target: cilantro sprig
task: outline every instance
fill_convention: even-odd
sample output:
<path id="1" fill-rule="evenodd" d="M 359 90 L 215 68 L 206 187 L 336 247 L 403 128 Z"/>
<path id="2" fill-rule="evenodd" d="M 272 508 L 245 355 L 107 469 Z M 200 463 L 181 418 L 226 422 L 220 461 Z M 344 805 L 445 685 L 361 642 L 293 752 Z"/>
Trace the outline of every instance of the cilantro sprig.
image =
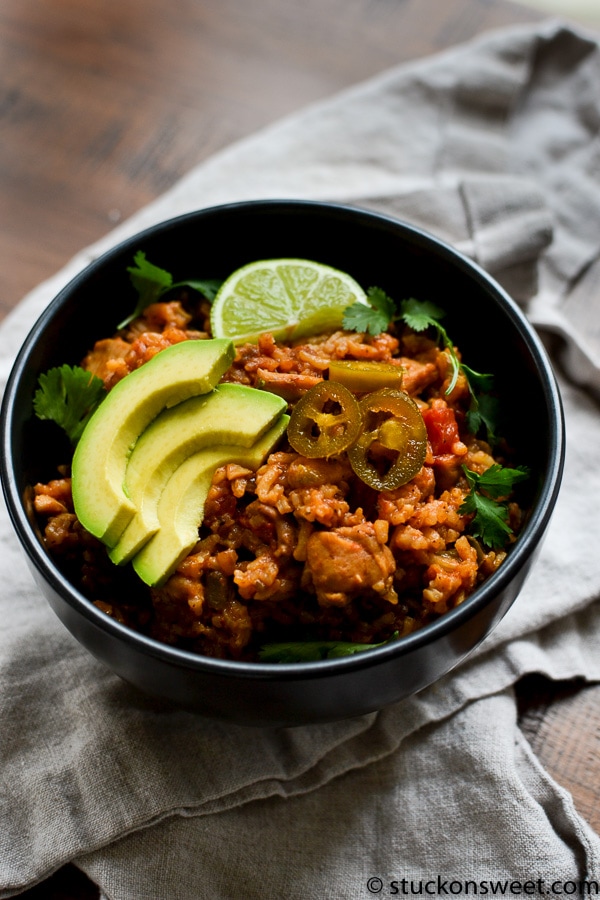
<path id="1" fill-rule="evenodd" d="M 483 426 L 486 430 L 488 441 L 494 445 L 498 408 L 497 401 L 488 393 L 493 384 L 493 374 L 476 372 L 460 360 L 453 343 L 440 320 L 445 316 L 444 311 L 432 302 L 409 298 L 401 301 L 398 312 L 393 300 L 381 288 L 371 287 L 367 292 L 367 304 L 355 302 L 344 311 L 343 326 L 346 330 L 361 331 L 376 336 L 386 330 L 394 322 L 401 321 L 415 332 L 421 333 L 429 329 L 435 329 L 437 339 L 448 355 L 451 369 L 451 377 L 445 392 L 447 396 L 454 390 L 461 370 L 466 378 L 470 396 L 470 404 L 467 413 L 467 424 L 472 434 L 477 434 Z"/>
<path id="2" fill-rule="evenodd" d="M 375 337 L 385 331 L 394 319 L 395 309 L 395 303 L 381 288 L 371 287 L 366 291 L 368 304 L 356 302 L 345 309 L 343 320 L 343 327 L 347 330 L 368 333 Z"/>
<path id="3" fill-rule="evenodd" d="M 386 330 L 392 322 L 402 321 L 415 332 L 423 332 L 430 328 L 435 329 L 438 339 L 449 355 L 452 373 L 446 393 L 450 394 L 455 387 L 461 367 L 454 345 L 440 321 L 445 315 L 444 311 L 430 301 L 419 301 L 414 298 L 402 300 L 398 313 L 394 302 L 381 288 L 371 287 L 367 292 L 367 304 L 357 302 L 349 306 L 345 311 L 342 324 L 346 330 L 362 331 L 376 336 Z"/>
<path id="4" fill-rule="evenodd" d="M 522 466 L 515 468 L 503 467 L 499 464 L 494 464 L 480 475 L 463 465 L 462 469 L 469 485 L 470 491 L 458 511 L 461 515 L 474 514 L 470 526 L 470 533 L 492 549 L 502 548 L 513 533 L 508 523 L 509 517 L 508 503 L 504 499 L 509 497 L 516 483 L 526 480 L 529 476 L 529 468 Z"/>
<path id="5" fill-rule="evenodd" d="M 34 396 L 33 405 L 36 416 L 41 419 L 54 421 L 65 431 L 72 445 L 76 445 L 89 419 L 106 394 L 103 382 L 100 378 L 78 366 L 71 366 L 65 364 L 59 367 L 53 368 L 40 375 L 38 380 L 39 386 Z"/>
<path id="6" fill-rule="evenodd" d="M 459 360 L 453 343 L 450 339 L 446 330 L 439 321 L 445 316 L 444 311 L 429 301 L 418 301 L 414 297 L 401 301 L 399 318 L 414 331 L 422 332 L 430 328 L 435 329 L 439 341 L 449 356 L 451 368 L 451 379 L 446 391 L 447 396 L 454 390 L 461 370 L 461 364 Z"/>
<path id="7" fill-rule="evenodd" d="M 134 255 L 134 265 L 127 268 L 132 283 L 138 295 L 137 303 L 132 313 L 119 323 L 118 329 L 124 328 L 144 312 L 147 307 L 169 291 L 179 287 L 190 287 L 204 296 L 209 302 L 213 300 L 222 281 L 211 279 L 204 280 L 192 279 L 174 283 L 171 273 L 149 262 L 144 252 L 140 250 Z"/>
<path id="8" fill-rule="evenodd" d="M 356 653 L 382 646 L 398 638 L 398 632 L 394 632 L 389 640 L 371 644 L 341 641 L 302 641 L 276 642 L 264 644 L 258 652 L 258 657 L 261 662 L 284 663 L 309 662 L 350 656 Z"/>
<path id="9" fill-rule="evenodd" d="M 487 392 L 493 387 L 493 376 L 489 374 L 482 374 L 475 371 L 462 362 L 461 367 L 467 379 L 470 395 L 470 404 L 466 414 L 466 420 L 467 426 L 471 433 L 476 435 L 482 427 L 486 430 L 488 442 L 493 445 L 497 444 L 496 426 L 499 416 L 499 405 L 498 399 Z"/>

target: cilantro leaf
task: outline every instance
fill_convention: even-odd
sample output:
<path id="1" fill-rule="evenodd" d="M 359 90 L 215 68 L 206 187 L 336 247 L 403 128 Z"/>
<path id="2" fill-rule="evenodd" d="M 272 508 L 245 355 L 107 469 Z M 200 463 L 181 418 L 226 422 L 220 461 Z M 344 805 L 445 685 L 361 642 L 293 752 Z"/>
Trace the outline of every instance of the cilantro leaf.
<path id="1" fill-rule="evenodd" d="M 438 320 L 444 316 L 444 311 L 429 301 L 419 301 L 414 298 L 410 298 L 401 302 L 400 309 L 400 317 L 407 326 L 418 332 L 423 331 L 432 326 L 437 332 L 438 338 L 441 342 L 444 349 L 448 352 L 451 368 L 451 379 L 446 391 L 447 396 L 452 392 L 457 382 L 461 366 L 453 344 L 444 328 Z"/>
<path id="2" fill-rule="evenodd" d="M 201 294 L 212 303 L 223 281 L 222 279 L 207 279 L 205 280 L 185 280 L 171 285 L 171 289 L 181 287 L 189 287 Z"/>
<path id="3" fill-rule="evenodd" d="M 508 508 L 504 505 L 475 491 L 471 491 L 458 511 L 463 514 L 470 513 L 475 513 L 470 529 L 472 535 L 479 538 L 488 546 L 495 549 L 504 546 L 512 531 L 508 524 Z"/>
<path id="4" fill-rule="evenodd" d="M 468 380 L 471 389 L 483 392 L 489 391 L 493 384 L 494 376 L 489 373 L 480 373 L 475 371 L 465 364 L 461 362 L 461 366 Z"/>
<path id="5" fill-rule="evenodd" d="M 380 288 L 372 286 L 367 291 L 367 299 L 372 308 L 376 310 L 381 315 L 386 317 L 389 324 L 393 317 L 395 312 L 395 302 Z"/>
<path id="6" fill-rule="evenodd" d="M 172 286 L 172 276 L 167 271 L 156 266 L 146 260 L 146 254 L 142 251 L 138 251 L 134 257 L 134 265 L 127 268 L 132 283 L 138 294 L 138 300 L 133 312 L 118 325 L 119 329 L 124 328 L 138 316 L 142 314 L 145 308 L 152 303 L 157 301 L 162 294 Z"/>
<path id="7" fill-rule="evenodd" d="M 343 320 L 343 327 L 347 330 L 367 333 L 376 336 L 387 330 L 394 317 L 395 307 L 394 302 L 381 288 L 372 287 L 367 290 L 367 298 L 368 304 L 354 303 L 345 310 Z"/>
<path id="8" fill-rule="evenodd" d="M 134 257 L 134 261 L 135 265 L 127 268 L 132 283 L 140 296 L 157 297 L 166 290 L 170 288 L 172 284 L 172 275 L 165 270 L 147 261 L 146 254 L 142 251 L 138 251 Z"/>
<path id="9" fill-rule="evenodd" d="M 480 475 L 465 468 L 465 473 L 470 485 L 478 490 L 483 491 L 489 496 L 495 499 L 508 496 L 516 483 L 526 480 L 530 473 L 527 467 L 522 466 L 515 468 L 503 467 L 497 462 Z"/>
<path id="10" fill-rule="evenodd" d="M 73 445 L 77 443 L 90 417 L 105 395 L 104 385 L 101 379 L 80 367 L 65 365 L 53 368 L 40 375 L 38 380 L 39 386 L 34 396 L 33 405 L 36 416 L 43 420 L 51 420 L 63 428 Z"/>
<path id="11" fill-rule="evenodd" d="M 134 255 L 134 265 L 127 268 L 132 283 L 138 295 L 137 303 L 132 313 L 119 323 L 118 329 L 124 328 L 144 312 L 147 306 L 157 301 L 166 293 L 174 288 L 183 287 L 190 287 L 212 302 L 223 281 L 215 279 L 199 280 L 186 280 L 174 283 L 172 276 L 169 272 L 149 262 L 146 258 L 146 254 L 140 250 Z"/>
<path id="12" fill-rule="evenodd" d="M 508 524 L 509 512 L 507 504 L 499 502 L 499 498 L 509 497 L 515 483 L 525 480 L 529 475 L 529 470 L 523 466 L 515 468 L 503 467 L 496 463 L 480 475 L 463 465 L 463 471 L 471 490 L 458 510 L 459 514 L 474 514 L 470 526 L 470 531 L 474 537 L 478 537 L 488 546 L 494 549 L 504 546 L 513 531 Z"/>
<path id="13" fill-rule="evenodd" d="M 414 298 L 409 298 L 401 302 L 400 307 L 400 316 L 408 327 L 417 332 L 421 332 L 432 326 L 439 330 L 441 327 L 439 323 L 439 319 L 443 318 L 445 314 L 441 309 L 434 304 L 428 301 L 419 301 Z"/>
<path id="14" fill-rule="evenodd" d="M 493 445 L 496 443 L 496 430 L 499 411 L 499 401 L 487 393 L 492 388 L 494 377 L 490 373 L 478 373 L 462 362 L 461 367 L 467 379 L 470 393 L 470 405 L 466 415 L 467 426 L 472 434 L 476 435 L 483 426 L 485 428 L 488 442 Z"/>
<path id="15" fill-rule="evenodd" d="M 378 314 L 370 307 L 364 304 L 356 302 L 344 310 L 343 321 L 343 328 L 348 331 L 364 332 L 367 333 L 373 328 L 380 334 L 377 319 Z"/>
<path id="16" fill-rule="evenodd" d="M 488 394 L 476 395 L 471 389 L 471 400 L 469 408 L 466 414 L 466 421 L 467 427 L 472 434 L 476 435 L 483 426 L 485 428 L 488 442 L 492 445 L 497 444 L 497 438 L 496 431 L 499 414 L 500 404 L 498 399 Z"/>
<path id="17" fill-rule="evenodd" d="M 339 658 L 378 647 L 398 638 L 399 633 L 395 632 L 388 641 L 370 644 L 340 641 L 302 641 L 276 642 L 263 645 L 258 654 L 259 660 L 263 662 L 288 663 L 317 661 L 327 659 Z"/>

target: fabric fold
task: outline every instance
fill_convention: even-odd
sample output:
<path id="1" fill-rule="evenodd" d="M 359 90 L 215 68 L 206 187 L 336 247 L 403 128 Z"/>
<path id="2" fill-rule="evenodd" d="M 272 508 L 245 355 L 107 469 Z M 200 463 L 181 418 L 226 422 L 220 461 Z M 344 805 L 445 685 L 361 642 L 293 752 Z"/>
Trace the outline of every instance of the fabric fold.
<path id="1" fill-rule="evenodd" d="M 509 690 L 471 703 L 450 720 L 432 724 L 405 739 L 400 752 L 324 785 L 319 791 L 295 798 L 290 816 L 290 801 L 275 797 L 211 817 L 209 821 L 177 817 L 163 824 L 159 832 L 138 832 L 108 848 L 104 854 L 80 858 L 77 864 L 103 888 L 108 898 L 151 897 L 157 886 L 168 885 L 168 896 L 179 900 L 199 896 L 229 900 L 233 883 L 251 900 L 285 895 L 316 900 L 323 897 L 355 898 L 379 892 L 381 896 L 515 894 L 508 885 L 534 883 L 542 896 L 551 892 L 551 886 L 578 884 L 599 872 L 599 841 L 576 814 L 570 796 L 547 777 L 517 730 L 513 695 Z M 266 847 L 272 863 L 265 863 Z"/>
<path id="2" fill-rule="evenodd" d="M 389 195 L 352 198 L 352 204 L 406 220 L 448 242 L 488 271 L 522 306 L 537 293 L 539 260 L 542 253 L 552 242 L 553 220 L 541 191 L 527 179 L 505 174 L 479 175 L 450 180 L 442 178 L 426 186 Z"/>

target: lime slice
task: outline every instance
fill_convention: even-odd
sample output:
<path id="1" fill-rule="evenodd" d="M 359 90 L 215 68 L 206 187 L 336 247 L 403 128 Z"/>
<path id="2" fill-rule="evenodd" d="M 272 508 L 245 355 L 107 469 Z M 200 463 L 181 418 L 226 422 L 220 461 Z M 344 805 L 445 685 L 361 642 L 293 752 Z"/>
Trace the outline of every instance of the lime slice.
<path id="1" fill-rule="evenodd" d="M 326 265 L 306 259 L 285 258 L 255 261 L 240 268 L 227 278 L 216 295 L 211 312 L 211 329 L 214 337 L 228 338 L 237 343 L 256 340 L 259 334 L 270 331 L 278 339 L 291 340 L 341 328 L 344 309 L 356 302 L 367 303 L 365 292 L 350 275 Z"/>

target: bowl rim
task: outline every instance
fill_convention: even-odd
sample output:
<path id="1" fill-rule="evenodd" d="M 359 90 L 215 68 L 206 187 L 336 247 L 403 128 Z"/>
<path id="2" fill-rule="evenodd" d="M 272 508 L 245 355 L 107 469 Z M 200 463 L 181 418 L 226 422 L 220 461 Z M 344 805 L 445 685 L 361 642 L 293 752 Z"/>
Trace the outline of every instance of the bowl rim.
<path id="1" fill-rule="evenodd" d="M 541 339 L 518 305 L 501 285 L 476 262 L 448 243 L 421 227 L 391 215 L 343 203 L 315 200 L 269 198 L 220 204 L 194 210 L 155 223 L 121 240 L 95 258 L 65 284 L 36 319 L 15 357 L 5 387 L 0 413 L 1 444 L 0 473 L 5 501 L 11 521 L 30 563 L 60 597 L 92 624 L 148 656 L 190 671 L 213 673 L 227 677 L 268 681 L 307 680 L 371 667 L 411 653 L 446 636 L 472 618 L 509 584 L 542 541 L 560 489 L 565 457 L 565 428 L 563 404 L 553 368 Z M 12 430 L 16 398 L 22 373 L 26 368 L 29 355 L 49 321 L 75 290 L 106 263 L 128 249 L 135 248 L 145 239 L 208 216 L 262 211 L 276 213 L 297 211 L 345 217 L 349 215 L 369 224 L 398 230 L 415 244 L 435 248 L 436 252 L 459 268 L 467 271 L 487 292 L 495 295 L 528 349 L 540 378 L 552 425 L 548 453 L 550 464 L 534 506 L 518 538 L 500 567 L 458 606 L 415 632 L 378 647 L 346 657 L 299 663 L 265 663 L 217 659 L 168 645 L 135 631 L 103 613 L 61 573 L 38 539 L 30 522 L 11 466 Z"/>

